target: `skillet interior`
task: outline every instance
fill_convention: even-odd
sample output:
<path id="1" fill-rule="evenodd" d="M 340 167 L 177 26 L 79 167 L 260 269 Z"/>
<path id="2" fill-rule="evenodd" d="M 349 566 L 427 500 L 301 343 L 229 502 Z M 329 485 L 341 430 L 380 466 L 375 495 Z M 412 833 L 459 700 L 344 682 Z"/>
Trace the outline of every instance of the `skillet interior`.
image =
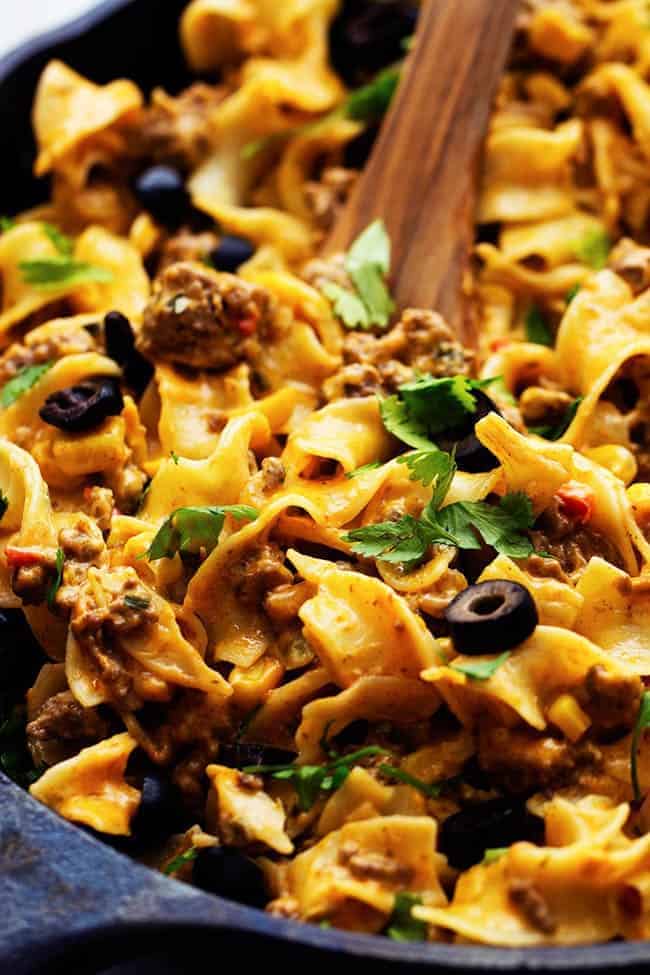
<path id="1" fill-rule="evenodd" d="M 218 965 L 225 955 L 228 964 L 264 960 L 265 964 L 287 963 L 295 970 L 306 964 L 334 963 L 340 971 L 359 970 L 365 958 L 375 973 L 426 969 L 449 973 L 533 971 L 543 973 L 623 971 L 629 975 L 649 972 L 650 943 L 616 943 L 591 947 L 523 950 L 429 944 L 399 944 L 383 938 L 352 934 L 283 920 L 197 891 L 141 867 L 63 821 L 0 775 L 0 891 L 4 917 L 0 922 L 0 971 L 20 975 L 95 972 L 98 958 L 102 966 L 155 947 L 188 960 Z M 35 87 L 42 68 L 55 56 L 102 84 L 120 76 L 132 79 L 146 91 L 159 84 L 175 92 L 190 81 L 177 42 L 178 17 L 188 0 L 107 0 L 88 15 L 28 43 L 0 61 L 0 214 L 28 208 L 47 197 L 47 183 L 34 181 L 31 171 L 35 151 L 29 118 Z"/>

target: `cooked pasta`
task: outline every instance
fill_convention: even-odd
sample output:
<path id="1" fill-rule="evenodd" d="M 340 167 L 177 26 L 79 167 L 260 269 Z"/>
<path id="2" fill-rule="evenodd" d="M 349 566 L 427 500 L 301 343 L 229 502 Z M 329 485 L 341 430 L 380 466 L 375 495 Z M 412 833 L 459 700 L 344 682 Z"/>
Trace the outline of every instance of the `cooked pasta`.
<path id="1" fill-rule="evenodd" d="M 129 79 L 98 85 L 56 60 L 43 73 L 35 98 L 36 174 L 52 178 L 48 204 L 4 219 L 0 239 L 0 616 L 7 659 L 0 764 L 41 802 L 171 876 L 289 918 L 394 938 L 516 946 L 569 945 L 650 937 L 650 690 L 650 159 L 650 15 L 646 0 L 525 0 L 486 138 L 466 313 L 477 324 L 477 348 L 465 348 L 434 309 L 396 309 L 390 293 L 390 242 L 381 220 L 369 226 L 346 254 L 323 260 L 319 249 L 355 184 L 399 79 L 418 9 L 409 1 L 191 0 L 181 21 L 181 41 L 190 67 L 201 79 L 179 94 L 143 94 Z"/>

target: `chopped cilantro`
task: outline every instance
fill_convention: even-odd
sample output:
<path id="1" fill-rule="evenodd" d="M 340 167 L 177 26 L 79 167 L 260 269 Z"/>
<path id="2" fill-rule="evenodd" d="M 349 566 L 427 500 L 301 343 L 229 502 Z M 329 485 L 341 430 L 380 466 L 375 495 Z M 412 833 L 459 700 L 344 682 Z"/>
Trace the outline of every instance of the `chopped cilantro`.
<path id="1" fill-rule="evenodd" d="M 0 233 L 5 233 L 13 229 L 16 225 L 16 221 L 12 218 L 5 216 L 0 216 Z"/>
<path id="2" fill-rule="evenodd" d="M 38 288 L 45 289 L 55 289 L 91 283 L 106 283 L 112 281 L 113 275 L 111 271 L 106 268 L 95 266 L 85 262 L 77 261 L 67 256 L 60 256 L 47 259 L 41 259 L 21 262 L 20 267 L 24 282 Z"/>
<path id="3" fill-rule="evenodd" d="M 553 346 L 553 338 L 550 330 L 541 310 L 538 306 L 533 304 L 528 310 L 525 317 L 525 326 L 526 338 L 529 342 L 551 347 Z"/>
<path id="4" fill-rule="evenodd" d="M 579 282 L 570 288 L 566 294 L 565 299 L 567 306 L 571 303 L 580 291 L 582 286 Z"/>
<path id="5" fill-rule="evenodd" d="M 484 681 L 490 679 L 511 655 L 511 651 L 507 651 L 493 659 L 483 661 L 469 662 L 461 664 L 450 664 L 451 669 L 463 674 L 473 680 Z"/>
<path id="6" fill-rule="evenodd" d="M 357 328 L 367 329 L 370 325 L 366 308 L 361 299 L 350 291 L 332 282 L 327 282 L 322 289 L 322 293 L 331 303 L 334 314 L 350 329 Z"/>
<path id="7" fill-rule="evenodd" d="M 180 460 L 179 456 L 176 452 L 172 450 L 170 453 L 170 456 L 174 464 L 178 466 Z"/>
<path id="8" fill-rule="evenodd" d="M 508 853 L 510 847 L 504 847 L 502 848 L 498 848 L 486 849 L 483 857 L 482 864 L 489 865 L 496 862 Z"/>
<path id="9" fill-rule="evenodd" d="M 560 421 L 554 425 L 550 425 L 534 426 L 529 428 L 531 433 L 552 441 L 557 441 L 565 434 L 570 427 L 584 397 L 580 396 L 575 399 L 570 403 Z"/>
<path id="10" fill-rule="evenodd" d="M 55 577 L 48 589 L 47 596 L 47 605 L 51 611 L 54 607 L 55 599 L 62 582 L 63 570 L 65 558 L 63 550 L 59 547 L 56 554 Z"/>
<path id="11" fill-rule="evenodd" d="M 56 249 L 59 254 L 67 258 L 71 258 L 74 250 L 74 243 L 72 239 L 63 233 L 54 225 L 45 222 L 42 225 L 44 232 Z"/>
<path id="12" fill-rule="evenodd" d="M 380 468 L 382 465 L 381 461 L 377 460 L 364 465 L 352 471 L 346 473 L 345 476 L 348 479 L 352 479 L 362 475 L 370 471 Z"/>
<path id="13" fill-rule="evenodd" d="M 386 929 L 386 935 L 393 940 L 400 942 L 412 942 L 423 941 L 427 939 L 427 926 L 426 922 L 418 920 L 412 916 L 412 908 L 423 903 L 422 898 L 418 895 L 408 892 L 401 892 L 396 894 L 392 914 Z"/>
<path id="14" fill-rule="evenodd" d="M 403 769 L 385 764 L 379 766 L 378 771 L 386 777 L 410 786 L 416 789 L 428 798 L 436 798 L 440 795 L 441 785 L 437 783 L 427 783 L 411 775 Z"/>
<path id="15" fill-rule="evenodd" d="M 384 280 L 390 269 L 390 242 L 383 221 L 375 220 L 353 243 L 345 259 L 345 268 L 356 291 L 352 291 L 329 282 L 324 286 L 323 292 L 333 305 L 333 309 L 346 327 L 367 329 L 373 326 L 384 328 L 388 325 L 395 306 Z"/>
<path id="16" fill-rule="evenodd" d="M 136 596 L 126 595 L 124 598 L 124 603 L 130 608 L 138 610 L 143 610 L 149 608 L 150 604 L 150 600 L 149 599 Z"/>
<path id="17" fill-rule="evenodd" d="M 641 699 L 639 710 L 632 737 L 630 762 L 631 768 L 631 777 L 635 800 L 640 801 L 642 796 L 638 774 L 638 753 L 642 732 L 650 726 L 650 691 L 645 691 Z"/>
<path id="18" fill-rule="evenodd" d="M 574 244 L 574 252 L 576 257 L 583 263 L 596 270 L 600 270 L 605 267 L 612 247 L 612 241 L 605 230 L 595 229 L 590 231 L 579 241 Z"/>
<path id="19" fill-rule="evenodd" d="M 171 514 L 161 527 L 152 542 L 146 554 L 150 562 L 164 558 L 172 558 L 178 553 L 187 553 L 198 554 L 202 548 L 209 553 L 217 546 L 227 514 L 238 520 L 255 520 L 258 516 L 257 510 L 247 505 L 229 505 L 227 506 L 195 507 L 179 508 Z"/>
<path id="20" fill-rule="evenodd" d="M 193 861 L 197 858 L 199 851 L 197 847 L 193 847 L 188 850 L 180 854 L 170 861 L 164 869 L 164 875 L 172 875 L 180 870 L 184 865 Z"/>
<path id="21" fill-rule="evenodd" d="M 54 364 L 53 360 L 37 365 L 29 366 L 22 369 L 10 380 L 6 383 L 0 392 L 0 406 L 5 409 L 9 407 L 25 393 L 38 383 L 41 378 Z"/>

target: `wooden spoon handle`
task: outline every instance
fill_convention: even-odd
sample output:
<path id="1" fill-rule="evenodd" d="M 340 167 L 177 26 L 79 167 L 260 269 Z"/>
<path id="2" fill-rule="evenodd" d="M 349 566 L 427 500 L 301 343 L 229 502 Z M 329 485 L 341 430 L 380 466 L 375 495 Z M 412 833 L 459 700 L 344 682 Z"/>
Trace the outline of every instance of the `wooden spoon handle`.
<path id="1" fill-rule="evenodd" d="M 367 167 L 324 249 L 329 254 L 344 250 L 373 219 L 382 216 L 390 234 L 393 249 L 391 283 L 399 307 L 436 308 L 459 330 L 461 315 L 461 281 L 471 245 L 477 162 L 493 99 L 506 61 L 519 0 L 429 0 L 423 6 L 415 47 Z"/>

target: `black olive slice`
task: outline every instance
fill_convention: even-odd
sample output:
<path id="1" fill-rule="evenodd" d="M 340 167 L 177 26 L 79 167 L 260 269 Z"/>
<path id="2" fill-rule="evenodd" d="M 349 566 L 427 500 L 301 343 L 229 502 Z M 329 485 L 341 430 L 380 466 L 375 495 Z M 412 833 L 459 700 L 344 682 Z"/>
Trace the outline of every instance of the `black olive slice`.
<path id="1" fill-rule="evenodd" d="M 144 209 L 148 211 L 155 220 L 171 229 L 178 227 L 187 215 L 191 204 L 183 176 L 177 169 L 168 165 L 156 165 L 147 169 L 138 176 L 134 185 L 135 194 Z"/>
<path id="2" fill-rule="evenodd" d="M 124 403 L 118 382 L 111 378 L 98 378 L 88 380 L 75 386 L 66 388 L 55 393 L 48 397 L 39 414 L 43 421 L 64 431 L 74 433 L 87 431 L 97 426 L 108 417 L 118 415 L 123 411 Z"/>
<path id="3" fill-rule="evenodd" d="M 519 645 L 532 634 L 538 623 L 538 613 L 535 603 L 527 589 L 520 584 L 505 580 L 492 580 L 470 586 L 453 599 L 445 611 L 445 617 L 456 652 L 471 655 L 480 655 L 505 651 Z"/>
<path id="4" fill-rule="evenodd" d="M 250 260 L 255 252 L 255 248 L 248 239 L 237 236 L 231 235 L 223 235 L 217 247 L 210 252 L 210 260 L 216 269 L 227 272 L 234 273 L 238 270 L 240 266 Z"/>
<path id="5" fill-rule="evenodd" d="M 136 348 L 134 331 L 127 317 L 118 311 L 111 311 L 105 316 L 104 323 L 106 354 L 122 367 L 126 383 L 137 395 L 141 395 L 152 378 L 154 371 L 153 367 Z"/>
<path id="6" fill-rule="evenodd" d="M 498 799 L 467 807 L 446 819 L 440 828 L 438 847 L 455 869 L 465 870 L 482 861 L 487 849 L 505 848 L 519 841 L 527 841 L 539 844 L 544 841 L 544 825 L 542 820 L 528 811 L 525 802 L 507 799 Z"/>
<path id="7" fill-rule="evenodd" d="M 264 907 L 268 900 L 262 871 L 255 862 L 236 849 L 218 846 L 201 849 L 194 862 L 192 876 L 193 883 L 204 891 L 255 907 Z"/>
<path id="8" fill-rule="evenodd" d="M 403 41 L 415 31 L 418 14 L 417 5 L 409 0 L 384 0 L 380 4 L 374 0 L 346 0 L 339 15 L 333 22 L 330 35 L 330 50 L 335 69 L 352 88 L 368 79 L 380 69 L 397 61 L 404 56 Z"/>
<path id="9" fill-rule="evenodd" d="M 493 453 L 479 441 L 474 432 L 476 424 L 484 417 L 493 412 L 500 414 L 498 409 L 494 402 L 480 389 L 476 389 L 471 391 L 476 401 L 475 409 L 462 424 L 445 432 L 443 436 L 435 439 L 440 448 L 449 452 L 455 449 L 455 457 L 459 470 L 471 473 L 481 473 L 489 471 L 499 466 L 499 461 Z"/>
<path id="10" fill-rule="evenodd" d="M 168 779 L 153 769 L 143 777 L 141 788 L 141 802 L 131 824 L 133 837 L 139 843 L 149 845 L 167 837 L 179 827 L 180 819 L 180 798 L 176 789 Z"/>

